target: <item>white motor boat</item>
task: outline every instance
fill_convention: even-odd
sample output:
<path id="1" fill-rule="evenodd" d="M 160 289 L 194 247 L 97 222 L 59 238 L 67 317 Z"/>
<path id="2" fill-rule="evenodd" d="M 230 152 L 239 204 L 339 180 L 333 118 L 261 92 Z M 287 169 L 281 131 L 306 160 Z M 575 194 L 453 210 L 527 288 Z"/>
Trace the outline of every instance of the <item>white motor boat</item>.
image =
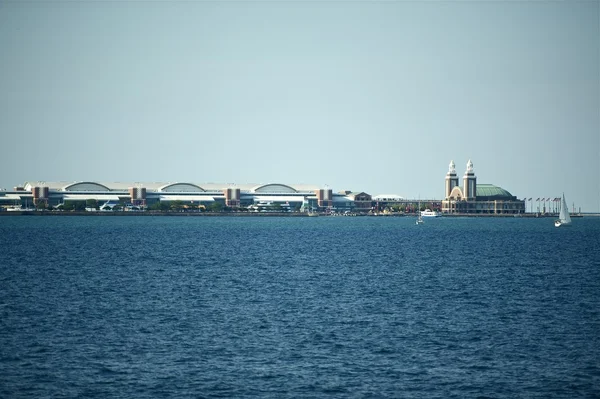
<path id="1" fill-rule="evenodd" d="M 422 217 L 440 217 L 441 215 L 441 213 L 428 209 L 425 210 L 421 212 L 421 214 Z"/>

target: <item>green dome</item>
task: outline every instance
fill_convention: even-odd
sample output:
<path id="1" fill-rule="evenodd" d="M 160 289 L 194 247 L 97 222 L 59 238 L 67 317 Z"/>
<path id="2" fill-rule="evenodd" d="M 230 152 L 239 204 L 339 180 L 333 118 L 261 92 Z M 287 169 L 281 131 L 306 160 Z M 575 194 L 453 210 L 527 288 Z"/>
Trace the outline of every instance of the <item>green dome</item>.
<path id="1" fill-rule="evenodd" d="M 512 199 L 514 198 L 512 194 L 506 190 L 500 187 L 490 184 L 476 184 L 476 194 L 477 198 L 484 197 L 491 199 Z"/>

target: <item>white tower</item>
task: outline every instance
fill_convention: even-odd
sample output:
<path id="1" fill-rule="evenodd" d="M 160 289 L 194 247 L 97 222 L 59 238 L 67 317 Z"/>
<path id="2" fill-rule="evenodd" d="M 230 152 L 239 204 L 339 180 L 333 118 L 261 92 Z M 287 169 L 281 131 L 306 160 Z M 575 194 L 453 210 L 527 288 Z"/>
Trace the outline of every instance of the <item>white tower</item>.
<path id="1" fill-rule="evenodd" d="M 463 195 L 467 201 L 476 199 L 476 177 L 473 170 L 473 164 L 470 159 L 467 164 L 467 168 L 463 177 Z"/>
<path id="2" fill-rule="evenodd" d="M 453 160 L 451 160 L 449 165 L 449 169 L 445 179 L 445 198 L 448 199 L 454 187 L 458 186 L 459 183 L 455 168 L 455 164 Z"/>

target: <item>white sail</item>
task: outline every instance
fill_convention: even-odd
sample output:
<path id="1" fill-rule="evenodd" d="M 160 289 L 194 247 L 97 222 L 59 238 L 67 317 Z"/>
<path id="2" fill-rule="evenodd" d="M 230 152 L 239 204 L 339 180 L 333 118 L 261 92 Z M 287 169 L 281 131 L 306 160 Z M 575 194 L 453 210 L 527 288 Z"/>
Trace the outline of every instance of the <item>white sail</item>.
<path id="1" fill-rule="evenodd" d="M 560 215 L 559 214 L 559 219 L 562 224 L 567 224 L 571 223 L 571 220 L 564 194 L 563 192 Z"/>

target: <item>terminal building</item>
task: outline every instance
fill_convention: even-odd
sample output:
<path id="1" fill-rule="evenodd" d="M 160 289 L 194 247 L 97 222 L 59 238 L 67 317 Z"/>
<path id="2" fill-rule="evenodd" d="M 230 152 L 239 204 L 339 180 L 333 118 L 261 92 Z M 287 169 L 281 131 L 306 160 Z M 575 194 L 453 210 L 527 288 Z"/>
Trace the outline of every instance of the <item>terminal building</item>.
<path id="1" fill-rule="evenodd" d="M 449 169 L 445 179 L 445 197 L 442 203 L 442 212 L 447 214 L 464 213 L 487 214 L 516 214 L 525 213 L 525 200 L 519 200 L 508 191 L 500 187 L 490 184 L 477 184 L 477 180 L 473 168 L 473 163 L 469 159 L 463 178 L 463 184 L 462 189 L 459 185 L 459 179 L 456 173 L 454 161 L 450 162 Z"/>
<path id="2" fill-rule="evenodd" d="M 362 193 L 347 192 L 335 193 L 331 189 L 312 185 L 260 184 L 243 184 L 239 185 L 207 183 L 202 184 L 186 182 L 168 183 L 130 183 L 81 181 L 83 182 L 27 182 L 11 191 L 0 191 L 0 206 L 5 207 L 15 206 L 28 209 L 43 205 L 56 207 L 66 202 L 95 200 L 99 205 L 124 204 L 130 207 L 146 208 L 158 203 L 171 203 L 178 200 L 184 204 L 207 207 L 216 202 L 233 209 L 240 208 L 257 211 L 266 209 L 270 205 L 278 204 L 275 209 L 324 211 L 328 210 L 343 211 L 370 210 L 370 195 Z"/>

